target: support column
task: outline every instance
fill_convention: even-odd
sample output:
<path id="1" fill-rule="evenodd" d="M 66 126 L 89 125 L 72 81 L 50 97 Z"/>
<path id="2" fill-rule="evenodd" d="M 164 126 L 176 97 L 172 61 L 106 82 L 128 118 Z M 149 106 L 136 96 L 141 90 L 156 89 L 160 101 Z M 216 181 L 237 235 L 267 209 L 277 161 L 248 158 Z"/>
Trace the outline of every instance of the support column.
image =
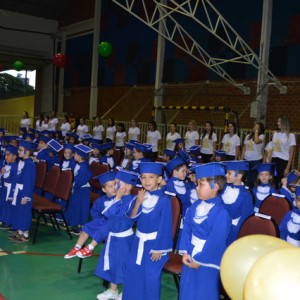
<path id="1" fill-rule="evenodd" d="M 59 70 L 59 74 L 58 93 L 57 112 L 58 116 L 62 116 L 63 112 L 64 94 L 64 68 L 60 68 Z M 63 31 L 61 33 L 61 40 L 60 38 L 61 46 L 61 53 L 64 54 L 66 53 L 66 33 L 67 32 Z"/>
<path id="2" fill-rule="evenodd" d="M 164 89 L 162 87 L 162 80 L 164 63 L 165 45 L 165 39 L 162 35 L 158 35 L 157 56 L 156 70 L 155 85 L 155 86 L 154 107 L 160 106 L 162 105 Z M 157 123 L 161 123 L 162 121 L 162 112 L 161 110 L 157 111 L 156 109 L 154 118 Z M 159 23 L 159 32 L 163 34 L 165 33 L 165 29 L 161 20 Z M 161 0 L 161 4 L 165 5 L 167 4 L 167 0 Z"/>
<path id="3" fill-rule="evenodd" d="M 90 96 L 89 117 L 91 119 L 97 115 L 98 90 L 98 61 L 99 57 L 98 52 L 98 48 L 100 32 L 100 28 L 101 6 L 101 0 L 95 0 L 94 24 L 93 48 L 92 61 L 91 82 Z"/>

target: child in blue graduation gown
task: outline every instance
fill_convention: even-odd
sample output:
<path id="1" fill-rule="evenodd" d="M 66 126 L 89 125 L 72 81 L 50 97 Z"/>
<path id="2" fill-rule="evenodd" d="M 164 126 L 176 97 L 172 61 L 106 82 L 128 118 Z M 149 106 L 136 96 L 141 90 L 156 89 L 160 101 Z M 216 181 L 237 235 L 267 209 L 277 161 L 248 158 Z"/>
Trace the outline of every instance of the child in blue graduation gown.
<path id="1" fill-rule="evenodd" d="M 252 189 L 252 193 L 254 196 L 255 200 L 254 207 L 254 212 L 258 212 L 260 207 L 262 203 L 267 197 L 273 193 L 278 193 L 278 191 L 273 187 L 272 182 L 272 169 L 274 169 L 275 164 L 267 163 L 263 163 L 256 165 L 253 169 L 257 171 L 257 174 L 258 184 L 253 187 Z"/>
<path id="2" fill-rule="evenodd" d="M 30 157 L 31 153 L 35 148 L 35 144 L 30 142 L 21 140 L 19 144 L 19 155 L 20 159 L 18 163 L 16 184 L 14 188 L 14 192 L 13 196 L 12 205 L 14 206 L 13 210 L 13 214 L 12 227 L 18 231 L 18 234 L 15 236 L 14 241 L 22 243 L 23 242 L 29 242 L 29 231 L 31 226 L 32 220 L 32 206 L 34 187 L 35 182 L 36 178 L 36 167 L 34 163 Z"/>
<path id="3" fill-rule="evenodd" d="M 2 227 L 9 229 L 12 223 L 12 215 L 13 205 L 12 207 L 13 192 L 15 187 L 17 175 L 18 157 L 18 147 L 11 145 L 7 145 L 5 152 L 5 166 L 1 170 L 1 174 L 3 174 L 2 180 L 2 185 L 0 197 L 0 222 L 2 222 Z"/>
<path id="4" fill-rule="evenodd" d="M 243 223 L 248 217 L 254 213 L 253 206 L 253 202 L 251 193 L 244 185 L 242 180 L 245 174 L 248 169 L 248 161 L 228 161 L 224 163 L 226 167 L 226 177 L 227 185 L 224 189 L 221 197 L 223 201 L 224 205 L 228 212 L 232 220 L 232 224 L 230 232 L 227 243 L 229 245 L 237 239 L 240 228 Z"/>
<path id="5" fill-rule="evenodd" d="M 280 234 L 280 238 L 287 241 L 288 242 L 296 247 L 300 248 L 300 185 L 296 186 L 296 208 L 295 208 L 287 213 L 281 222 L 279 226 Z"/>
<path id="6" fill-rule="evenodd" d="M 126 269 L 122 300 L 144 299 L 142 300 L 156 300 L 160 299 L 160 292 L 161 272 L 164 265 L 168 261 L 169 253 L 172 249 L 172 215 L 171 198 L 163 193 L 163 190 L 158 188 L 162 180 L 162 165 L 159 163 L 140 163 L 139 167 L 141 176 L 140 178 L 143 188 L 138 194 L 137 198 L 133 202 L 128 214 L 132 219 L 137 221 L 137 228 L 133 243 L 131 252 L 128 258 L 128 263 Z"/>
<path id="7" fill-rule="evenodd" d="M 297 208 L 296 197 L 296 185 L 298 185 L 299 179 L 299 171 L 294 170 L 285 177 L 281 179 L 282 186 L 281 187 L 279 191 L 291 204 L 293 208 Z"/>
<path id="8" fill-rule="evenodd" d="M 134 145 L 133 154 L 133 158 L 134 158 L 130 167 L 129 170 L 132 171 L 139 173 L 139 164 L 142 162 L 151 162 L 151 159 L 147 157 L 146 158 L 147 154 L 151 153 L 152 149 L 150 146 L 143 144 L 139 143 L 135 143 Z"/>
<path id="9" fill-rule="evenodd" d="M 91 256 L 95 247 L 102 241 L 107 238 L 109 231 L 107 219 L 101 212 L 113 201 L 116 194 L 115 183 L 115 172 L 109 171 L 98 176 L 99 181 L 102 187 L 102 191 L 106 194 L 97 199 L 93 205 L 90 212 L 91 212 L 92 221 L 86 223 L 83 227 L 79 237 L 74 247 L 64 257 L 65 259 L 69 259 L 77 256 L 81 258 L 85 258 Z M 84 244 L 90 236 L 93 239 L 90 244 L 82 249 L 83 244 Z"/>
<path id="10" fill-rule="evenodd" d="M 65 216 L 69 226 L 73 226 L 72 230 L 73 234 L 78 235 L 80 234 L 82 226 L 88 222 L 90 206 L 90 187 L 89 180 L 91 179 L 92 175 L 88 162 L 89 154 L 92 150 L 92 149 L 82 144 L 74 145 L 75 155 L 75 160 L 77 164 L 74 170 L 74 178 L 73 187 L 68 207 L 65 213 Z"/>
<path id="11" fill-rule="evenodd" d="M 108 165 L 111 170 L 115 168 L 117 166 L 115 162 L 113 157 L 114 149 L 114 143 L 112 142 L 108 142 L 110 143 L 107 143 L 99 145 L 99 147 L 101 151 L 102 156 L 100 159 L 100 163 Z"/>
<path id="12" fill-rule="evenodd" d="M 229 214 L 222 203 L 222 199 L 218 195 L 225 183 L 225 174 L 224 167 L 218 163 L 208 163 L 195 168 L 197 183 L 197 193 L 200 200 L 193 203 L 186 213 L 185 220 L 179 247 L 179 253 L 183 255 L 183 266 L 180 283 L 180 300 L 192 300 L 196 299 L 215 300 L 219 300 L 219 280 L 220 264 L 222 256 L 226 248 L 226 243 L 230 228 L 231 222 Z"/>
<path id="13" fill-rule="evenodd" d="M 61 163 L 61 170 L 66 170 L 70 169 L 70 170 L 74 171 L 76 164 L 76 162 L 74 158 L 74 149 L 75 149 L 73 144 L 65 144 L 63 145 L 64 149 L 64 152 L 63 157 Z"/>
<path id="14" fill-rule="evenodd" d="M 106 291 L 97 295 L 97 300 L 121 299 L 122 295 L 118 294 L 117 285 L 124 283 L 124 275 L 133 239 L 133 233 L 132 226 L 134 221 L 126 216 L 130 204 L 135 197 L 131 193 L 132 188 L 138 183 L 138 175 L 137 173 L 124 170 L 119 170 L 116 176 L 116 180 L 117 192 L 114 200 L 104 209 L 103 213 L 108 220 L 109 234 L 104 248 L 103 249 L 99 259 L 95 274 L 100 277 L 110 282 L 110 288 Z"/>

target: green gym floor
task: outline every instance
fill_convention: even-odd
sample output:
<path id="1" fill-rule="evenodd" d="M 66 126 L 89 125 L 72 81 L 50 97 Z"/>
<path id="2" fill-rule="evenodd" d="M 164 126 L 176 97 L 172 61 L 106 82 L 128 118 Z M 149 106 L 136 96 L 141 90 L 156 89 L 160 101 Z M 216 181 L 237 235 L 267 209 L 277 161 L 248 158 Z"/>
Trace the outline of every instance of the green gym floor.
<path id="1" fill-rule="evenodd" d="M 100 245 L 96 248 L 92 257 L 83 260 L 81 273 L 77 273 L 79 258 L 67 259 L 62 258 L 74 245 L 77 239 L 75 235 L 71 241 L 65 230 L 58 232 L 53 230 L 51 226 L 41 224 L 39 230 L 36 244 L 32 245 L 31 241 L 26 243 L 18 244 L 8 239 L 8 233 L 5 229 L 0 231 L 0 300 L 4 299 L 9 300 L 51 300 L 55 299 L 72 300 L 89 300 L 96 299 L 96 295 L 105 290 L 102 284 L 102 280 L 98 277 L 94 275 L 94 270 L 97 264 L 100 252 Z M 161 300 L 176 300 L 178 295 L 171 274 L 163 274 L 161 285 Z M 144 300 L 142 299 L 131 299 L 134 300 Z"/>

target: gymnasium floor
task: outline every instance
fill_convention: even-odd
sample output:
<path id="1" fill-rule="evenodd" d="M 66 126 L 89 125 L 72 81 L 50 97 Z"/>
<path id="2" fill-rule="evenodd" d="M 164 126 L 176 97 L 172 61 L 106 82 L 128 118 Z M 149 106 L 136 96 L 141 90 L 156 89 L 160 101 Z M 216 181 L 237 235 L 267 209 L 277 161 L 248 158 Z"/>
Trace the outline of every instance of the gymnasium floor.
<path id="1" fill-rule="evenodd" d="M 55 232 L 52 227 L 45 225 L 41 225 L 39 231 L 36 244 L 29 243 L 18 244 L 8 240 L 8 233 L 4 230 L 0 230 L 0 300 L 4 299 L 9 300 L 51 300 L 55 299 L 72 300 L 88 300 L 96 299 L 96 295 L 105 290 L 101 279 L 93 275 L 98 259 L 100 251 L 100 247 L 96 248 L 94 256 L 83 260 L 81 273 L 77 273 L 78 259 L 76 258 L 66 260 L 62 257 L 72 248 L 77 238 L 76 236 L 71 241 L 65 231 Z M 170 274 L 163 274 L 162 283 L 162 293 L 161 300 L 177 300 L 177 293 L 173 279 Z M 132 299 L 135 300 L 143 300 L 141 299 Z"/>

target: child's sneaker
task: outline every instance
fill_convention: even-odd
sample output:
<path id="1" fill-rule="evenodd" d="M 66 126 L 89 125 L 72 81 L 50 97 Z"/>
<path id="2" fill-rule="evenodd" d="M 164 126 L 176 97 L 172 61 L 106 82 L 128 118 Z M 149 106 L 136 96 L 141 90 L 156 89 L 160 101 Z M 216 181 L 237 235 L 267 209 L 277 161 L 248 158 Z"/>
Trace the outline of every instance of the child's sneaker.
<path id="1" fill-rule="evenodd" d="M 29 237 L 26 237 L 22 235 L 20 235 L 20 236 L 13 239 L 14 242 L 19 243 L 24 243 L 29 242 L 30 238 L 29 240 Z"/>
<path id="2" fill-rule="evenodd" d="M 85 247 L 79 250 L 76 254 L 79 258 L 86 258 L 92 256 L 93 252 L 94 251 L 91 251 L 88 247 L 88 246 Z"/>
<path id="3" fill-rule="evenodd" d="M 76 249 L 75 247 L 71 249 L 69 253 L 64 256 L 65 259 L 69 259 L 75 257 L 76 257 L 76 253 L 81 249 Z"/>
<path id="4" fill-rule="evenodd" d="M 104 292 L 97 295 L 97 299 L 100 300 L 116 300 L 118 297 L 118 293 L 117 289 L 116 291 L 109 289 Z"/>

